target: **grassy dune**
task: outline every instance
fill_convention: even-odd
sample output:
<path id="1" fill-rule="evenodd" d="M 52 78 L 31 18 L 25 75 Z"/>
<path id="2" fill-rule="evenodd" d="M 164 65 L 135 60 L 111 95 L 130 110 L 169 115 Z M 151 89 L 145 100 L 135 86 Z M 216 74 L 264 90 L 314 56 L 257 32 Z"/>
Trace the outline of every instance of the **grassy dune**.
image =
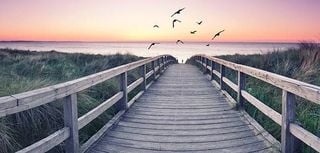
<path id="1" fill-rule="evenodd" d="M 114 67 L 141 59 L 140 57 L 129 55 L 122 55 L 118 54 L 105 56 L 101 55 L 73 54 L 61 53 L 53 51 L 49 52 L 36 52 L 16 50 L 6 49 L 0 49 L 0 97 L 18 93 L 63 82 L 85 76 Z M 0 118 L 0 153 L 13 152 L 33 143 L 38 140 L 47 136 L 63 126 L 63 116 L 62 99 L 58 101 L 16 114 Z M 78 106 L 79 116 L 84 114 L 119 91 L 118 77 L 105 82 L 78 93 Z M 93 134 L 109 120 L 116 112 L 112 109 L 103 114 L 80 131 L 80 141 L 83 142 Z M 128 81 L 131 82 L 140 76 L 137 71 L 128 72 Z M 52 152 L 57 152 L 62 150 L 60 145 L 52 150 Z"/>
<path id="2" fill-rule="evenodd" d="M 320 45 L 311 43 L 301 43 L 299 48 L 293 48 L 286 51 L 275 51 L 267 54 L 243 55 L 232 55 L 218 56 L 220 58 L 237 63 L 254 67 L 285 76 L 305 82 L 320 86 Z M 249 76 L 246 83 L 246 90 L 264 103 L 278 112 L 281 113 L 281 102 L 282 90 Z M 302 98 L 297 97 L 297 118 L 296 122 L 320 138 L 320 106 L 312 103 Z M 246 101 L 245 106 L 246 111 L 253 117 L 268 131 L 276 138 L 280 141 L 281 135 L 281 128 L 274 122 Z M 226 69 L 226 76 L 236 84 L 237 74 L 234 70 Z M 310 148 L 303 145 L 303 152 L 316 152 Z M 236 99 L 236 94 L 231 88 L 227 88 L 228 92 Z"/>

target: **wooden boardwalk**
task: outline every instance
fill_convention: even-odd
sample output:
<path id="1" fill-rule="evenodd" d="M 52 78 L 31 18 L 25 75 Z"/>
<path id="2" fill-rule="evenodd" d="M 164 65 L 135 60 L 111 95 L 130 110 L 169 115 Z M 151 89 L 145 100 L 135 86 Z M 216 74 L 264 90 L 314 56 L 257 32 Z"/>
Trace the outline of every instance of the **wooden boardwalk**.
<path id="1" fill-rule="evenodd" d="M 169 67 L 161 77 L 140 97 L 122 117 L 119 123 L 109 131 L 86 152 L 91 153 L 122 152 L 152 153 L 155 152 L 206 152 L 212 153 L 235 152 L 243 153 L 250 152 L 273 152 L 273 148 L 269 142 L 242 116 L 240 112 L 233 109 L 218 89 L 214 87 L 200 71 L 195 66 L 183 64 L 176 64 Z"/>

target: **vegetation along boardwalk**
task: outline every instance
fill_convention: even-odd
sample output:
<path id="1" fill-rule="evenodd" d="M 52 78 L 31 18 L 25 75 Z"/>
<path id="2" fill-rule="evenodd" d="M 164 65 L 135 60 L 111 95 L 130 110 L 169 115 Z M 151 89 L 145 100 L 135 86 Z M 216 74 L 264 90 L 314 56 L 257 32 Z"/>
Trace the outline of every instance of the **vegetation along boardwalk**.
<path id="1" fill-rule="evenodd" d="M 250 152 L 270 152 L 274 149 L 270 143 L 244 118 L 242 114 L 231 107 L 226 100 L 220 93 L 218 89 L 213 87 L 212 85 L 205 77 L 195 66 L 183 64 L 176 64 L 169 67 L 164 74 L 155 84 L 151 86 L 145 94 L 135 102 L 131 108 L 124 114 L 119 123 L 93 146 L 88 152 L 102 153 L 107 152 L 137 152 L 141 153 L 146 152 L 170 152 L 174 151 L 183 152 L 237 152 L 241 153 Z"/>
<path id="2" fill-rule="evenodd" d="M 61 144 L 64 148 L 66 153 L 86 152 L 90 153 L 123 152 L 151 153 L 156 152 L 237 152 L 241 153 L 250 152 L 279 152 L 290 153 L 299 152 L 299 144 L 303 143 L 316 151 L 320 152 L 320 140 L 318 136 L 308 131 L 296 121 L 296 97 L 303 98 L 314 104 L 320 104 L 320 87 L 254 68 L 203 55 L 197 55 L 191 58 L 195 65 L 178 64 L 176 59 L 169 55 L 155 56 L 110 69 L 81 78 L 63 83 L 9 96 L 0 97 L 0 118 L 50 103 L 54 103 L 60 99 L 63 103 L 63 112 L 64 127 L 50 134 L 46 137 L 22 149 L 18 153 L 46 152 Z M 118 78 L 120 89 L 117 93 L 82 116 L 78 117 L 77 102 L 77 93 L 108 80 L 114 77 Z M 282 109 L 281 113 L 274 110 L 246 91 L 246 80 L 249 76 L 276 87 L 282 91 L 281 105 Z M 251 104 L 281 127 L 281 142 L 277 141 L 252 118 L 246 112 L 243 106 L 244 102 Z M 115 106 L 117 114 L 105 125 L 83 144 L 79 144 L 79 130 L 84 127 L 113 106 Z M 141 74 L 137 80 L 129 84 L 127 73 L 134 70 Z M 232 82 L 226 75 L 226 70 L 231 70 L 237 73 L 237 83 Z M 228 92 L 227 86 L 234 91 L 234 100 Z M 207 75 L 203 75 L 198 67 L 204 70 Z"/>

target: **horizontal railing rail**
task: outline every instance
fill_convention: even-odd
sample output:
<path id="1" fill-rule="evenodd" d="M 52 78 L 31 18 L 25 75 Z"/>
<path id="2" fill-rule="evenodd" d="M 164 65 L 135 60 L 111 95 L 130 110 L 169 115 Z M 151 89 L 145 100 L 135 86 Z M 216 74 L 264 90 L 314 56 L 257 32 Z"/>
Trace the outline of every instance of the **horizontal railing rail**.
<path id="1" fill-rule="evenodd" d="M 287 153 L 293 153 L 298 145 L 295 145 L 297 138 L 317 151 L 320 152 L 320 138 L 295 123 L 295 95 L 302 97 L 316 104 L 320 104 L 320 87 L 306 83 L 280 75 L 255 68 L 231 62 L 214 57 L 203 55 L 196 55 L 191 58 L 204 67 L 206 71 L 210 72 L 212 82 L 213 81 L 230 97 L 229 93 L 225 91 L 225 86 L 227 85 L 238 94 L 236 100 L 238 108 L 242 109 L 244 100 L 246 100 L 267 116 L 273 120 L 273 121 L 281 126 L 281 151 Z M 245 90 L 246 80 L 245 82 L 246 75 L 250 76 L 263 81 L 281 89 L 282 89 L 282 114 L 277 112 L 253 96 Z M 238 76 L 237 78 L 238 82 L 237 85 L 225 77 L 225 71 L 226 67 L 238 72 Z M 220 73 L 215 68 L 215 64 L 220 65 Z M 219 83 L 214 80 L 214 75 L 219 78 Z"/>
<path id="2" fill-rule="evenodd" d="M 17 152 L 19 153 L 46 152 L 65 141 L 65 149 L 66 153 L 84 152 L 107 130 L 116 123 L 119 118 L 133 103 L 136 99 L 140 97 L 143 93 L 152 83 L 152 80 L 147 86 L 147 79 L 151 77 L 156 80 L 169 64 L 176 63 L 178 62 L 173 56 L 167 55 L 155 56 L 157 57 L 148 58 L 113 68 L 81 78 L 63 83 L 26 92 L 8 96 L 0 97 L 0 117 L 2 117 L 17 113 L 56 101 L 56 100 L 64 98 L 64 125 L 65 127 L 57 131 L 45 138 Z M 77 102 L 77 93 L 107 80 L 120 75 L 120 91 L 113 96 L 79 118 L 78 119 Z M 78 131 L 88 124 L 104 112 L 115 105 L 119 111 L 110 121 L 80 147 L 79 140 Z M 139 68 L 142 76 L 128 86 L 127 84 L 127 72 L 131 70 Z M 128 93 L 132 91 L 143 83 L 143 88 L 132 100 L 128 102 Z M 147 73 L 147 64 L 151 64 L 151 70 Z"/>

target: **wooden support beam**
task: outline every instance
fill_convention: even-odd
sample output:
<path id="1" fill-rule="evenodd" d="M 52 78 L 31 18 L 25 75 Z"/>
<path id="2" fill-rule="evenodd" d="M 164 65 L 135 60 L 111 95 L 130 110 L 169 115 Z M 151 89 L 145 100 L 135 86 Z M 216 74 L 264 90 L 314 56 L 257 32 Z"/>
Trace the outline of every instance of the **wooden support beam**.
<path id="1" fill-rule="evenodd" d="M 244 98 L 242 96 L 241 91 L 244 90 L 245 90 L 245 82 L 246 84 L 245 74 L 239 71 L 238 72 L 238 83 L 237 98 L 237 107 L 238 109 L 242 109 L 243 108 Z"/>
<path id="2" fill-rule="evenodd" d="M 156 78 L 156 74 L 155 65 L 155 61 L 152 61 L 152 65 L 153 75 L 153 80 L 157 79 Z"/>
<path id="3" fill-rule="evenodd" d="M 225 89 L 224 80 L 223 82 L 223 77 L 225 77 L 225 66 L 220 64 L 220 75 L 221 73 L 220 78 L 220 89 L 223 90 Z"/>
<path id="4" fill-rule="evenodd" d="M 215 67 L 215 63 L 212 59 L 211 62 L 211 71 L 210 72 L 211 76 L 211 80 L 214 80 L 214 75 L 213 71 Z"/>
<path id="5" fill-rule="evenodd" d="M 297 142 L 295 137 L 291 134 L 290 129 L 290 124 L 294 122 L 295 120 L 295 95 L 285 90 L 283 90 L 282 97 L 282 117 L 281 136 L 281 151 L 285 153 L 294 153 L 297 151 L 297 147 L 295 143 L 296 142 Z"/>
<path id="6" fill-rule="evenodd" d="M 120 90 L 123 92 L 123 96 L 120 101 L 116 103 L 116 108 L 117 106 L 118 111 L 125 110 L 128 108 L 128 103 L 127 105 L 128 99 L 127 84 L 127 72 L 125 72 L 121 74 L 120 77 Z"/>
<path id="7" fill-rule="evenodd" d="M 144 91 L 145 90 L 146 90 L 147 81 L 145 80 L 147 79 L 146 74 L 146 65 L 143 65 L 141 68 L 141 72 L 143 79 L 142 87 Z"/>
<path id="8" fill-rule="evenodd" d="M 75 93 L 65 97 L 64 106 L 64 126 L 69 128 L 70 132 L 70 136 L 65 141 L 65 152 L 68 153 L 74 153 L 79 152 L 79 143 L 78 124 L 78 120 L 77 101 L 77 94 Z"/>

